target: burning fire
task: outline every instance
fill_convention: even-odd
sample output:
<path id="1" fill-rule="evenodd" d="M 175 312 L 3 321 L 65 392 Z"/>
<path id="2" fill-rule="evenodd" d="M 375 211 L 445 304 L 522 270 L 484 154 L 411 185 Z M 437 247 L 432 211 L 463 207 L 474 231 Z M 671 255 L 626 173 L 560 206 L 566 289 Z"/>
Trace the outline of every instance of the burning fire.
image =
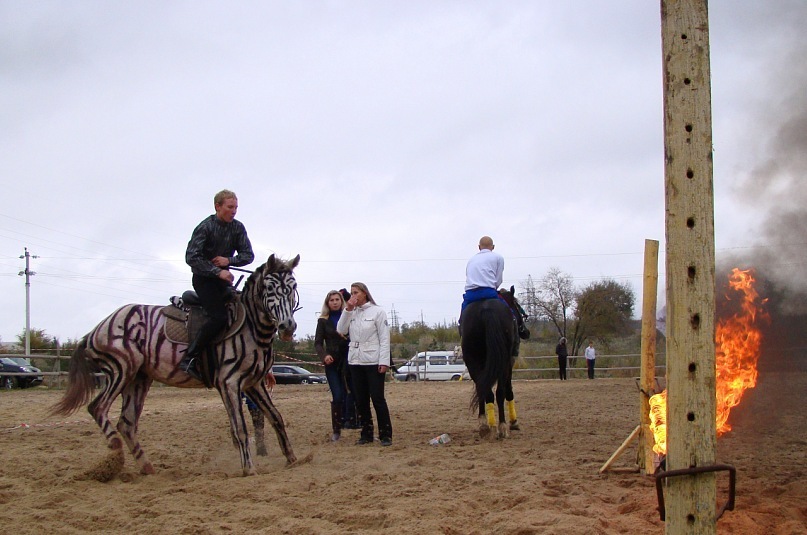
<path id="1" fill-rule="evenodd" d="M 756 325 L 765 315 L 762 306 L 763 302 L 753 285 L 755 281 L 752 270 L 741 270 L 734 268 L 729 277 L 729 287 L 743 295 L 739 311 L 727 319 L 719 321 L 716 328 L 716 424 L 718 437 L 732 429 L 727 422 L 731 409 L 740 403 L 745 390 L 755 387 L 758 373 L 757 366 L 761 344 L 761 331 Z M 650 398 L 650 426 L 655 438 L 654 451 L 659 454 L 666 453 L 666 412 L 667 390 Z"/>

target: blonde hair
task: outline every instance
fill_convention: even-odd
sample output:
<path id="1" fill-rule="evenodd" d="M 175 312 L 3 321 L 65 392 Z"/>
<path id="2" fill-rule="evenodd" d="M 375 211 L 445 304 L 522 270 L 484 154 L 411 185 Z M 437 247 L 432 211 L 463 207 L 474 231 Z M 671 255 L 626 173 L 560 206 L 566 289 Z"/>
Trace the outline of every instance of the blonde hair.
<path id="1" fill-rule="evenodd" d="M 235 193 L 227 189 L 223 189 L 214 196 L 214 205 L 222 205 L 226 199 L 234 198 L 237 202 L 237 197 Z"/>
<path id="2" fill-rule="evenodd" d="M 341 302 L 341 309 L 345 309 L 345 302 L 341 292 L 336 290 L 332 290 L 327 293 L 321 311 L 320 318 L 326 319 L 330 317 L 331 310 L 329 306 L 329 302 L 330 298 L 334 295 L 339 295 Z"/>
<path id="3" fill-rule="evenodd" d="M 377 306 L 377 304 L 372 297 L 366 284 L 359 282 L 355 282 L 351 284 L 351 288 L 357 288 L 366 294 L 367 301 Z"/>

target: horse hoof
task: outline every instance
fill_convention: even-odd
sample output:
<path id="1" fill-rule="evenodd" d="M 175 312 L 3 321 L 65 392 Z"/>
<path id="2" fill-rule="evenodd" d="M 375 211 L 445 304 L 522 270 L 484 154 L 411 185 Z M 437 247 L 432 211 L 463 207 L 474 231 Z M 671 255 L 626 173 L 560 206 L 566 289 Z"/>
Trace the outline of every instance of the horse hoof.
<path id="1" fill-rule="evenodd" d="M 489 426 L 485 425 L 484 426 L 480 426 L 479 431 L 480 438 L 485 439 L 489 437 L 491 433 L 491 430 Z"/>
<path id="2" fill-rule="evenodd" d="M 144 475 L 152 475 L 156 473 L 156 471 L 151 463 L 150 462 L 142 466 L 140 472 Z"/>
<path id="3" fill-rule="evenodd" d="M 267 456 L 268 454 L 268 452 L 265 446 L 263 447 L 258 447 L 256 453 L 260 456 Z"/>
<path id="4" fill-rule="evenodd" d="M 509 437 L 509 434 L 507 425 L 503 423 L 500 423 L 497 430 L 497 434 L 499 439 L 505 439 Z"/>
<path id="5" fill-rule="evenodd" d="M 515 421 L 510 423 L 510 430 L 514 431 L 518 431 L 521 430 L 520 426 L 517 421 Z"/>

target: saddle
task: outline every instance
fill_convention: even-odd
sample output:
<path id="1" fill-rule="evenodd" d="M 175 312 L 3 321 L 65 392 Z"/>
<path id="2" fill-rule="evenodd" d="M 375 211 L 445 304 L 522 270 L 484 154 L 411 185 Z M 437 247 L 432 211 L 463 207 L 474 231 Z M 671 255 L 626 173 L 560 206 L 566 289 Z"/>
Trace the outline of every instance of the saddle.
<path id="1" fill-rule="evenodd" d="M 189 344 L 195 337 L 207 320 L 207 316 L 195 291 L 189 290 L 183 293 L 181 297 L 175 295 L 169 299 L 171 305 L 164 306 L 161 312 L 165 319 L 163 328 L 166 338 L 173 343 Z M 228 327 L 215 337 L 211 344 L 216 344 L 235 335 L 243 326 L 246 316 L 245 306 L 237 300 L 238 293 L 234 292 L 231 300 L 227 303 L 228 319 Z"/>

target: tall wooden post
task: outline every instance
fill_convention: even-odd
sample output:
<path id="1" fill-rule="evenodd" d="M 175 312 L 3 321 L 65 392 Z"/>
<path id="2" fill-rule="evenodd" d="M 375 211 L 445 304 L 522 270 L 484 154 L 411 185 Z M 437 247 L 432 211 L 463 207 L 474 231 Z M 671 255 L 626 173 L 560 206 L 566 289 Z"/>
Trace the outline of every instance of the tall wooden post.
<path id="1" fill-rule="evenodd" d="M 667 338 L 668 411 L 667 418 L 668 444 L 667 469 L 674 470 L 713 465 L 716 457 L 714 303 L 715 285 L 712 144 L 708 17 L 707 0 L 661 0 L 662 43 L 663 53 L 666 224 Z M 707 534 L 716 532 L 716 488 L 714 472 L 666 479 L 666 534 L 688 533 Z"/>
<path id="2" fill-rule="evenodd" d="M 640 469 L 646 474 L 651 475 L 655 472 L 653 446 L 655 442 L 653 434 L 650 428 L 650 412 L 649 399 L 651 395 L 655 394 L 656 337 L 657 324 L 656 319 L 658 283 L 658 262 L 659 242 L 655 240 L 645 240 L 642 319 L 641 351 L 640 394 L 640 433 L 638 460 Z"/>

